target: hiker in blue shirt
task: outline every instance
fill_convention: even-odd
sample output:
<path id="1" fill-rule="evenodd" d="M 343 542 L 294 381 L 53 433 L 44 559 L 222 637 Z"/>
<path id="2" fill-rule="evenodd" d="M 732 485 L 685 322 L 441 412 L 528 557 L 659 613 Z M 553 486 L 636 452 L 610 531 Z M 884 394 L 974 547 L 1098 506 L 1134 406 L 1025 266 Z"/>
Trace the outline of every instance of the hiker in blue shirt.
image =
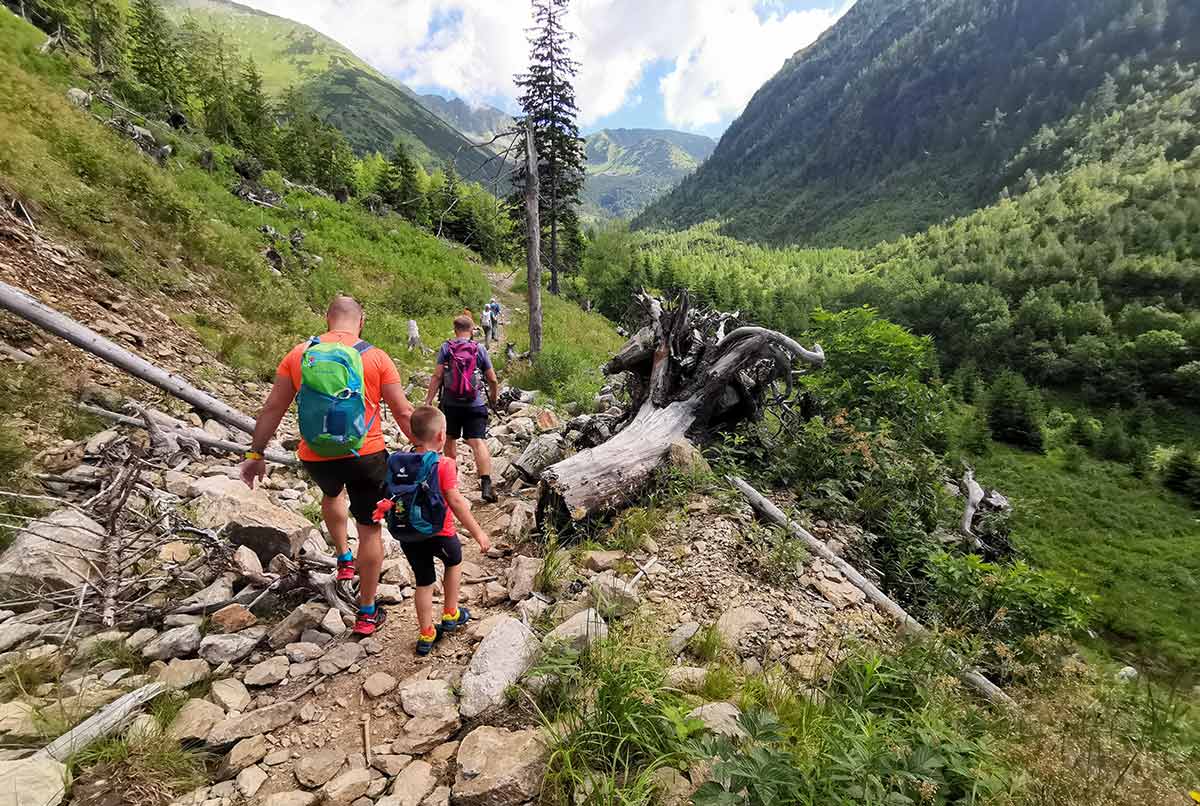
<path id="1" fill-rule="evenodd" d="M 454 320 L 455 337 L 445 342 L 439 350 L 425 403 L 431 406 L 436 397 L 447 421 L 447 436 L 444 453 L 448 458 L 457 459 L 457 439 L 464 438 L 474 453 L 483 501 L 492 503 L 498 500 L 491 480 L 492 460 L 486 443 L 489 412 L 488 403 L 495 407 L 499 394 L 499 382 L 486 348 L 471 339 L 475 322 L 464 314 Z"/>

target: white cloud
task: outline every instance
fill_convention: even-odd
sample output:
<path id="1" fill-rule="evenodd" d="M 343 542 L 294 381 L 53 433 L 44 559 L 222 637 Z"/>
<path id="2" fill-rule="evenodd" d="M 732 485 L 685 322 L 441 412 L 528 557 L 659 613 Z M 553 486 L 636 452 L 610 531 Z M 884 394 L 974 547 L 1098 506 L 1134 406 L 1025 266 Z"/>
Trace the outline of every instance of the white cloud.
<path id="1" fill-rule="evenodd" d="M 659 83 L 666 118 L 675 126 L 700 127 L 725 121 L 739 113 L 754 91 L 796 51 L 813 42 L 854 0 L 827 0 L 840 7 L 789 12 L 776 0 L 573 0 L 567 26 L 578 35 L 572 51 L 582 66 L 576 85 L 581 123 L 586 125 L 622 109 L 653 63 L 666 61 L 672 69 Z M 532 21 L 528 0 L 241 0 L 254 7 L 298 20 L 335 38 L 375 66 L 411 84 L 443 86 L 472 103 L 499 98 L 511 105 L 517 95 L 511 77 L 525 68 L 529 52 L 524 33 Z"/>

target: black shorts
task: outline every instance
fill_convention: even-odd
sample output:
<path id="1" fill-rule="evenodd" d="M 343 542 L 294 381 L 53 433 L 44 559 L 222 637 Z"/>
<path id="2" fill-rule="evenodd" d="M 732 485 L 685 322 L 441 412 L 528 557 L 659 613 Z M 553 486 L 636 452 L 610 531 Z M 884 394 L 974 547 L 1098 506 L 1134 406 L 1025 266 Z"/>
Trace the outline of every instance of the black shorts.
<path id="1" fill-rule="evenodd" d="M 487 439 L 487 434 L 489 413 L 486 406 L 459 406 L 443 404 L 442 408 L 447 424 L 447 439 L 452 440 L 461 438 L 469 440 L 474 439 Z"/>
<path id="2" fill-rule="evenodd" d="M 350 511 L 358 524 L 371 525 L 375 522 L 372 517 L 378 503 L 385 495 L 388 455 L 385 450 L 371 454 L 324 461 L 304 461 L 303 465 L 310 477 L 327 497 L 338 497 L 343 489 L 347 490 L 350 501 Z"/>
<path id="3" fill-rule="evenodd" d="M 433 585 L 436 580 L 434 562 L 435 558 L 441 560 L 447 569 L 460 565 L 462 561 L 462 551 L 460 539 L 455 536 L 435 536 L 414 542 L 401 542 L 401 547 L 413 571 L 416 585 L 422 587 Z"/>

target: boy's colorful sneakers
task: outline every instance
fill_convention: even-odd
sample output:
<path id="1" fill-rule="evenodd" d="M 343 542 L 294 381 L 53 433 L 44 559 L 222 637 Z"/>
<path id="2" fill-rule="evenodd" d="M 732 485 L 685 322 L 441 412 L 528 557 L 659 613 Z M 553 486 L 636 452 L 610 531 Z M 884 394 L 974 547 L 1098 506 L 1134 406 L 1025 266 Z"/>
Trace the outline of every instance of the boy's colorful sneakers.
<path id="1" fill-rule="evenodd" d="M 355 562 L 352 558 L 348 560 L 337 559 L 337 570 L 336 581 L 350 581 L 354 579 L 356 572 Z"/>
<path id="2" fill-rule="evenodd" d="M 357 619 L 352 631 L 356 635 L 365 636 L 369 636 L 374 634 L 384 622 L 386 618 L 386 612 L 382 607 L 376 606 L 373 611 L 369 613 L 360 610 L 358 614 Z"/>
<path id="3" fill-rule="evenodd" d="M 443 614 L 440 627 L 443 632 L 454 632 L 463 626 L 467 624 L 470 619 L 470 611 L 465 607 L 460 607 L 456 613 L 452 614 Z"/>
<path id="4" fill-rule="evenodd" d="M 419 634 L 416 646 L 416 654 L 423 657 L 428 655 L 432 650 L 434 645 L 442 636 L 442 632 L 440 625 L 433 627 L 432 634 L 420 633 Z"/>

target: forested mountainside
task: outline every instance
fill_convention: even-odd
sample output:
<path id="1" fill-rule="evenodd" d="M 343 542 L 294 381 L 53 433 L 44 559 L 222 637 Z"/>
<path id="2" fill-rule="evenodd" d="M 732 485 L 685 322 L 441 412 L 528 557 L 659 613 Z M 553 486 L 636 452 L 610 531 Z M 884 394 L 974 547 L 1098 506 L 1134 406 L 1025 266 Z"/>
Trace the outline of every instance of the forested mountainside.
<path id="1" fill-rule="evenodd" d="M 635 129 L 605 129 L 586 137 L 585 148 L 587 178 L 583 195 L 586 214 L 599 217 L 628 218 L 637 214 L 647 205 L 692 172 L 711 155 L 716 145 L 715 141 L 705 136 L 667 130 Z"/>
<path id="2" fill-rule="evenodd" d="M 1185 506 L 1200 506 L 1200 467 L 1194 411 L 1200 390 L 1200 69 L 1195 62 L 1123 70 L 1086 97 L 1078 113 L 1049 125 L 1000 168 L 1012 186 L 997 203 L 963 217 L 866 250 L 763 247 L 722 236 L 715 221 L 680 233 L 608 231 L 597 237 L 577 287 L 610 316 L 621 317 L 637 287 L 687 287 L 722 310 L 739 310 L 786 333 L 805 334 L 824 321 L 820 308 L 843 311 L 870 309 L 927 337 L 941 357 L 941 380 L 925 378 L 931 388 L 951 391 L 972 413 L 940 420 L 946 445 L 1042 508 L 1019 519 L 1014 539 L 1042 565 L 1082 577 L 1086 588 L 1098 595 L 1097 614 L 1105 633 L 1186 665 L 1194 662 L 1197 644 L 1193 615 L 1198 603 L 1195 514 Z M 1022 448 L 1024 452 L 991 451 L 989 436 Z"/>
<path id="3" fill-rule="evenodd" d="M 1013 182 L 1014 154 L 1032 148 L 1042 171 L 1051 169 L 1070 157 L 1058 140 L 1042 131 L 1075 114 L 1089 114 L 1083 100 L 1108 81 L 1126 85 L 1133 70 L 1194 60 L 1200 52 L 1200 8 L 1188 0 L 861 0 L 812 46 L 796 54 L 758 91 L 703 168 L 639 217 L 638 225 L 679 227 L 719 218 L 727 234 L 766 242 L 861 246 L 915 232 L 993 202 Z"/>
<path id="4" fill-rule="evenodd" d="M 432 170 L 454 159 L 461 174 L 478 179 L 473 173 L 491 154 L 474 146 L 463 134 L 428 109 L 410 88 L 376 70 L 334 40 L 302 24 L 225 0 L 168 0 L 163 4 L 177 22 L 183 22 L 190 14 L 201 26 L 219 31 L 231 45 L 255 60 L 267 91 L 276 96 L 292 86 L 301 91 L 324 121 L 340 129 L 359 155 L 375 151 L 390 155 L 396 142 L 402 142 L 422 165 Z"/>

